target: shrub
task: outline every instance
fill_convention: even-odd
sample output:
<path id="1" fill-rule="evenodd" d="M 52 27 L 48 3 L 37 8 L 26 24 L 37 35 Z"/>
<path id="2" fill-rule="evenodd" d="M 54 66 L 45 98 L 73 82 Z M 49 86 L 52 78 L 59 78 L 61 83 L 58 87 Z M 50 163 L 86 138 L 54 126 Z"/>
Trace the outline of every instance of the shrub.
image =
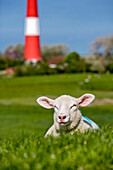
<path id="1" fill-rule="evenodd" d="M 7 64 L 6 60 L 2 59 L 0 59 L 0 70 L 3 70 L 7 68 Z"/>
<path id="2" fill-rule="evenodd" d="M 3 70 L 9 67 L 13 67 L 21 65 L 24 63 L 24 60 L 16 59 L 2 58 L 0 58 L 0 70 Z"/>
<path id="3" fill-rule="evenodd" d="M 73 52 L 71 53 L 65 58 L 65 62 L 69 64 L 70 62 L 70 64 L 76 61 L 79 61 L 80 60 L 80 56 L 77 52 Z"/>
<path id="4" fill-rule="evenodd" d="M 113 63 L 106 66 L 106 71 L 108 71 L 112 73 L 113 73 Z"/>
<path id="5" fill-rule="evenodd" d="M 40 62 L 38 67 L 38 71 L 37 74 L 49 74 L 50 70 L 50 69 L 49 65 L 45 62 Z"/>
<path id="6" fill-rule="evenodd" d="M 65 63 L 61 61 L 57 63 L 56 66 L 56 72 L 59 73 L 64 73 L 65 71 Z"/>
<path id="7" fill-rule="evenodd" d="M 25 67 L 25 75 L 36 75 L 38 71 L 38 66 L 36 65 L 34 65 L 31 63 L 28 65 L 23 66 Z"/>
<path id="8" fill-rule="evenodd" d="M 68 64 L 67 65 L 65 69 L 65 72 L 68 73 L 72 73 L 81 72 L 85 71 L 85 63 L 80 61 L 75 61 L 75 62 Z"/>
<path id="9" fill-rule="evenodd" d="M 6 59 L 7 65 L 9 67 L 13 67 L 24 64 L 24 60 L 16 59 Z"/>
<path id="10" fill-rule="evenodd" d="M 57 73 L 56 68 L 50 68 L 48 64 L 44 62 L 40 62 L 37 64 L 30 63 L 29 65 L 25 65 L 21 67 L 20 66 L 16 67 L 15 72 L 15 76 L 19 76 L 30 75 L 28 76 L 33 75 L 43 75 L 56 74 Z"/>
<path id="11" fill-rule="evenodd" d="M 23 67 L 17 66 L 19 67 L 16 67 L 14 72 L 14 76 L 22 76 L 26 75 L 25 68 Z"/>
<path id="12" fill-rule="evenodd" d="M 65 70 L 66 73 L 70 73 L 83 72 L 90 71 L 90 66 L 92 65 L 85 62 L 85 61 L 81 59 L 79 54 L 75 52 L 70 53 L 68 56 L 67 56 L 65 60 L 66 64 L 64 65 L 66 65 Z"/>

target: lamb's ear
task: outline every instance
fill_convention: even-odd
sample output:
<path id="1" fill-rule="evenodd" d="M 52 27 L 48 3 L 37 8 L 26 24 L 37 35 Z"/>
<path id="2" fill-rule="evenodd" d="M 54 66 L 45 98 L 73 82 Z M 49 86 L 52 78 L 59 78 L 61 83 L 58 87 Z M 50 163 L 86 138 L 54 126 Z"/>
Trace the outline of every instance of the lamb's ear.
<path id="1" fill-rule="evenodd" d="M 51 99 L 44 96 L 40 97 L 37 99 L 38 104 L 39 104 L 43 107 L 47 108 L 48 109 L 53 108 L 53 106 L 54 100 Z"/>
<path id="2" fill-rule="evenodd" d="M 78 97 L 78 101 L 77 101 L 79 106 L 83 106 L 82 107 L 86 106 L 92 102 L 95 98 L 96 97 L 92 94 L 85 94 L 79 98 Z"/>

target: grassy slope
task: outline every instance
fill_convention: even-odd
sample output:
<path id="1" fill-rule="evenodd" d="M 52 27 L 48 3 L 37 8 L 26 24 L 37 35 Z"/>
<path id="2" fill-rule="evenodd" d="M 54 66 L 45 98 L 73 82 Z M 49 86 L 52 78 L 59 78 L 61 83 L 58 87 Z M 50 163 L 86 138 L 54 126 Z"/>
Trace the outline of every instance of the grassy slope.
<path id="1" fill-rule="evenodd" d="M 97 96 L 95 97 L 101 98 L 105 97 L 109 98 L 113 98 L 113 75 L 108 76 L 104 75 L 100 76 L 91 74 L 92 77 L 88 84 L 83 82 L 88 76 L 88 74 L 78 74 L 74 75 L 68 75 L 43 76 L 33 77 L 29 77 L 9 79 L 0 79 L 0 134 L 1 138 L 0 143 L 0 169 L 51 169 L 73 169 L 113 169 L 113 127 L 112 129 L 113 121 L 113 105 L 94 106 L 90 106 L 85 108 L 81 108 L 83 115 L 88 117 L 97 122 L 97 124 L 101 127 L 101 131 L 91 133 L 89 132 L 85 134 L 76 134 L 72 136 L 68 135 L 62 136 L 56 139 L 52 138 L 44 139 L 43 136 L 45 132 L 52 123 L 53 110 L 47 110 L 41 107 L 36 104 L 36 98 L 41 95 L 46 95 L 54 98 L 59 95 L 64 94 L 70 94 L 77 97 L 81 95 L 86 92 L 91 92 Z"/>
<path id="2" fill-rule="evenodd" d="M 37 96 L 42 95 L 57 96 L 63 94 L 69 94 L 78 97 L 82 94 L 86 92 L 92 92 L 97 95 L 95 96 L 101 98 L 105 97 L 112 98 L 113 98 L 113 75 L 101 75 L 99 76 L 95 74 L 67 74 L 69 75 L 63 74 L 65 75 L 59 75 L 43 76 L 18 78 L 6 79 L 0 79 L 0 99 L 18 99 L 22 98 L 31 100 L 36 98 Z M 88 83 L 85 83 L 85 79 L 87 79 L 88 75 L 91 75 L 91 78 Z"/>

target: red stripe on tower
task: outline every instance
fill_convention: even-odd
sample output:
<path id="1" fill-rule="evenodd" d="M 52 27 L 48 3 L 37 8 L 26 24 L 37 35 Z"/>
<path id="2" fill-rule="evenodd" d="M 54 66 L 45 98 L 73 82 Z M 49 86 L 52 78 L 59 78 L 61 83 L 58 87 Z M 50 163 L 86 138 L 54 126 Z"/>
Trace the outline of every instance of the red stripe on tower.
<path id="1" fill-rule="evenodd" d="M 26 60 L 32 61 L 34 62 L 42 60 L 40 53 L 40 38 L 39 21 L 37 4 L 37 0 L 27 0 L 27 11 L 25 25 L 25 45 L 24 56 Z"/>

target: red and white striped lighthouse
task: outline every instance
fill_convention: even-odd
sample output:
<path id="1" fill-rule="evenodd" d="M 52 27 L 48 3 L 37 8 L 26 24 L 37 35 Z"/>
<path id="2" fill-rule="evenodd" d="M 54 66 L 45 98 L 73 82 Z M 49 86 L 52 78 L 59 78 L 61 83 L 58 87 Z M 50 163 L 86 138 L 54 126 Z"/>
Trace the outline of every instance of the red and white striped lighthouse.
<path id="1" fill-rule="evenodd" d="M 40 35 L 39 24 L 38 9 L 37 4 L 37 0 L 27 0 L 27 11 L 25 25 L 25 44 L 24 57 L 27 61 L 31 61 L 34 62 L 39 61 L 41 60 L 40 49 Z"/>

